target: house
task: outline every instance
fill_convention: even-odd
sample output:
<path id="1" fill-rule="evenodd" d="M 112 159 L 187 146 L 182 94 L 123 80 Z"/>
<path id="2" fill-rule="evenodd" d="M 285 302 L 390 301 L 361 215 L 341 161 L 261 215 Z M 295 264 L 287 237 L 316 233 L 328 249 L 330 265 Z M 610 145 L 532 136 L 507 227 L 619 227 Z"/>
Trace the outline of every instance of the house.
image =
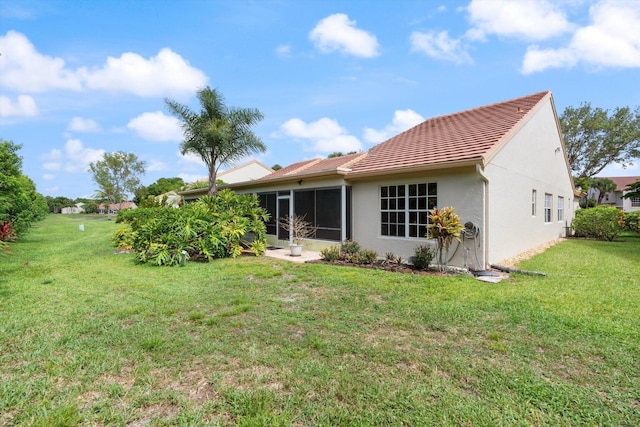
<path id="1" fill-rule="evenodd" d="M 286 245 L 290 239 L 275 219 L 294 214 L 302 215 L 317 227 L 316 238 L 310 242 L 312 249 L 319 249 L 351 238 L 382 256 L 389 253 L 409 260 L 418 245 L 435 243 L 425 237 L 429 220 L 428 210 L 434 207 L 453 206 L 467 228 L 462 241 L 451 246 L 449 265 L 483 268 L 564 236 L 574 216 L 574 187 L 551 91 L 547 91 L 429 119 L 383 142 L 366 152 L 334 158 L 304 160 L 252 181 L 228 185 L 238 193 L 255 193 L 272 217 L 267 224 L 269 244 Z"/>
<path id="2" fill-rule="evenodd" d="M 611 192 L 607 192 L 604 196 L 601 204 L 604 205 L 614 206 L 626 212 L 636 211 L 640 210 L 640 198 L 623 198 L 622 196 L 626 193 L 625 189 L 628 185 L 640 180 L 640 176 L 628 176 L 624 177 L 601 177 L 603 178 L 607 178 L 613 181 L 616 185 L 616 189 Z M 589 191 L 588 196 L 597 200 L 599 195 L 599 190 L 592 188 Z"/>
<path id="3" fill-rule="evenodd" d="M 134 209 L 138 206 L 133 202 L 128 201 L 126 202 L 118 203 L 106 205 L 101 203 L 98 207 L 98 214 L 115 214 L 121 209 Z"/>
<path id="4" fill-rule="evenodd" d="M 272 173 L 274 170 L 255 159 L 217 173 L 217 180 L 221 180 L 226 184 L 233 184 L 243 182 L 256 180 Z M 185 202 L 190 202 L 196 200 L 200 197 L 207 194 L 208 187 L 189 190 L 178 192 L 183 198 Z M 208 183 L 208 178 L 205 178 L 197 182 Z"/>
<path id="5" fill-rule="evenodd" d="M 72 207 L 65 207 L 61 209 L 61 214 L 77 214 L 84 213 L 85 211 L 84 207 L 84 203 L 79 202 L 81 203 L 77 203 Z"/>

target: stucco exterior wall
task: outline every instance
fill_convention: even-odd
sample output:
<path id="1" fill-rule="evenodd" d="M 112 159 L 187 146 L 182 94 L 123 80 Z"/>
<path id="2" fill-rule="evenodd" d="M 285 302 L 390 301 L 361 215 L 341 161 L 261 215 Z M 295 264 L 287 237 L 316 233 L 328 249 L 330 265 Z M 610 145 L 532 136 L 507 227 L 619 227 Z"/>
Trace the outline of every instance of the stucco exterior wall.
<path id="1" fill-rule="evenodd" d="M 483 238 L 484 229 L 483 196 L 483 183 L 480 177 L 472 167 L 455 171 L 440 171 L 426 174 L 407 176 L 392 176 L 372 181 L 353 183 L 353 231 L 354 239 L 363 247 L 375 250 L 381 258 L 389 252 L 408 260 L 414 253 L 415 248 L 419 245 L 428 244 L 435 248 L 435 241 L 424 238 L 407 238 L 382 236 L 380 230 L 381 217 L 380 204 L 380 186 L 434 182 L 438 183 L 438 207 L 450 206 L 455 208 L 463 223 L 470 221 L 480 226 L 480 235 L 476 241 L 466 241 L 466 245 L 455 243 L 451 246 L 450 255 L 454 255 L 449 265 L 464 266 L 465 262 L 465 253 L 473 259 L 468 260 L 475 265 L 475 254 L 477 254 L 480 264 L 484 263 L 483 255 L 484 251 Z M 469 247 L 469 252 L 464 248 Z"/>
<path id="2" fill-rule="evenodd" d="M 488 263 L 496 263 L 519 254 L 539 245 L 565 236 L 565 226 L 571 224 L 574 215 L 573 188 L 551 102 L 549 99 L 498 153 L 485 168 L 484 172 L 489 181 L 488 186 L 488 197 L 489 211 L 487 219 L 490 231 L 488 237 Z M 551 222 L 545 222 L 544 208 L 545 194 L 552 194 Z M 557 217 L 558 195 L 564 198 L 564 218 L 559 222 Z M 532 216 L 532 190 L 536 190 L 536 214 Z"/>
<path id="3" fill-rule="evenodd" d="M 217 178 L 228 184 L 230 184 L 254 180 L 261 178 L 273 172 L 273 170 L 256 161 L 252 161 L 233 168 L 228 169 L 219 173 Z"/>

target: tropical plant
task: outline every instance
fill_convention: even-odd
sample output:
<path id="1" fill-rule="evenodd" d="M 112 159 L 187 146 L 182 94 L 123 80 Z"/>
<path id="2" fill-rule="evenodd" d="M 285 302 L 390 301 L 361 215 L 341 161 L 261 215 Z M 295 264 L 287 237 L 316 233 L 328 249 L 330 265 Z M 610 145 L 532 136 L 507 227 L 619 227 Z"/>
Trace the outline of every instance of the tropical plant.
<path id="1" fill-rule="evenodd" d="M 625 228 L 630 231 L 637 232 L 635 233 L 640 233 L 640 211 L 634 211 L 630 212 L 626 212 L 624 216 L 624 220 Z"/>
<path id="2" fill-rule="evenodd" d="M 624 221 L 625 213 L 617 208 L 610 206 L 597 206 L 590 209 L 584 209 L 578 210 L 572 223 L 572 227 L 576 236 L 612 241 L 620 234 L 624 227 Z"/>
<path id="3" fill-rule="evenodd" d="M 120 211 L 123 202 L 127 200 L 128 195 L 134 193 L 140 184 L 140 180 L 139 175 L 143 175 L 145 171 L 145 162 L 138 160 L 137 156 L 133 153 L 127 153 L 120 151 L 110 153 L 104 153 L 103 159 L 89 164 L 89 168 L 93 176 L 94 182 L 98 185 L 97 198 L 107 201 L 110 204 L 120 204 Z"/>
<path id="4" fill-rule="evenodd" d="M 640 198 L 640 179 L 639 179 L 634 182 L 627 185 L 624 190 L 625 194 L 621 197 L 626 198 Z"/>
<path id="5" fill-rule="evenodd" d="M 208 168 L 209 187 L 208 194 L 213 196 L 217 191 L 216 179 L 219 168 L 223 165 L 232 164 L 253 153 L 266 152 L 266 147 L 260 139 L 251 131 L 251 127 L 263 119 L 263 115 L 259 110 L 251 108 L 231 108 L 226 106 L 222 94 L 207 86 L 196 93 L 202 109 L 200 113 L 196 113 L 188 107 L 173 100 L 165 99 L 165 103 L 171 114 L 181 121 L 184 139 L 181 145 L 181 154 L 197 154 Z"/>
<path id="6" fill-rule="evenodd" d="M 460 241 L 461 232 L 464 230 L 464 226 L 461 222 L 453 207 L 446 207 L 442 208 L 434 208 L 429 211 L 429 223 L 426 237 L 435 239 L 437 243 L 436 249 L 438 257 L 438 265 L 441 271 L 446 271 L 448 262 L 448 253 L 451 243 L 455 240 Z"/>
<path id="7" fill-rule="evenodd" d="M 245 245 L 256 255 L 262 255 L 266 249 L 266 228 L 264 223 L 268 218 L 268 214 L 260 207 L 257 197 L 253 195 L 237 195 L 229 189 L 218 192 L 217 197 L 207 196 L 178 208 L 157 207 L 120 211 L 116 221 L 126 224 L 126 228 L 118 230 L 112 240 L 116 246 L 125 247 L 129 246 L 135 251 L 139 262 L 157 265 L 183 265 L 186 259 L 195 260 L 211 260 L 215 258 L 236 257 L 241 254 Z M 251 242 L 247 243 L 245 236 L 252 234 Z"/>
<path id="8" fill-rule="evenodd" d="M 594 177 L 596 178 L 591 178 L 590 183 L 591 188 L 597 189 L 598 191 L 597 205 L 601 205 L 604 197 L 606 193 L 616 191 L 617 185 L 612 179 L 606 178 Z"/>

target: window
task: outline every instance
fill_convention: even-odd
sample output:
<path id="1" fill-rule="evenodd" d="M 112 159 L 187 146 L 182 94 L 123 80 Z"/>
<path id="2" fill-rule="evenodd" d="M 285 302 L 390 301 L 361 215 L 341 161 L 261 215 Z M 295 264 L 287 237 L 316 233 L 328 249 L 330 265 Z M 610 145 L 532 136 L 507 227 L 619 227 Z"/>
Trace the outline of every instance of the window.
<path id="1" fill-rule="evenodd" d="M 552 207 L 552 195 L 550 194 L 545 193 L 544 204 L 544 221 L 547 223 L 551 222 L 552 218 L 552 213 L 551 215 Z"/>
<path id="2" fill-rule="evenodd" d="M 534 188 L 534 190 L 532 190 L 531 207 L 531 215 L 535 217 L 537 212 L 536 211 L 536 204 L 537 192 Z"/>
<path id="3" fill-rule="evenodd" d="M 558 196 L 557 207 L 557 219 L 559 222 L 564 220 L 564 198 L 560 196 Z"/>
<path id="4" fill-rule="evenodd" d="M 384 236 L 407 237 L 426 237 L 428 221 L 428 210 L 437 206 L 437 183 L 422 183 L 416 184 L 380 186 L 380 207 L 381 213 L 380 234 Z"/>
<path id="5" fill-rule="evenodd" d="M 631 207 L 640 207 L 640 197 L 632 197 L 631 200 Z"/>

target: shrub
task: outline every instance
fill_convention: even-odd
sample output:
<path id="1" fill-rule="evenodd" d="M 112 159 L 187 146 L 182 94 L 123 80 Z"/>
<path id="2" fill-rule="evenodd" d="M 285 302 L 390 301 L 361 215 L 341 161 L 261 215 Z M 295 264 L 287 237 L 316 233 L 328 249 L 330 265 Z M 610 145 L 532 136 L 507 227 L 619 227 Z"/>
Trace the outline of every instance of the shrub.
<path id="1" fill-rule="evenodd" d="M 572 226 L 577 236 L 611 241 L 615 239 L 623 229 L 624 223 L 624 212 L 614 207 L 608 206 L 598 206 L 593 208 L 577 210 Z"/>
<path id="2" fill-rule="evenodd" d="M 436 239 L 437 243 L 437 247 L 438 263 L 442 271 L 446 271 L 448 259 L 448 251 L 450 246 L 454 239 L 460 241 L 460 237 L 461 233 L 464 229 L 459 217 L 456 213 L 454 207 L 445 207 L 443 208 L 434 208 L 429 210 L 429 220 L 427 236 L 425 237 Z"/>
<path id="3" fill-rule="evenodd" d="M 431 248 L 427 245 L 420 245 L 415 248 L 414 253 L 413 260 L 413 264 L 417 269 L 424 270 L 428 268 L 430 264 L 434 257 L 434 254 Z"/>
<path id="4" fill-rule="evenodd" d="M 16 239 L 16 235 L 15 231 L 12 226 L 12 224 L 8 221 L 4 221 L 6 222 L 0 222 L 0 242 L 6 242 L 15 241 Z"/>
<path id="5" fill-rule="evenodd" d="M 374 263 L 377 259 L 377 252 L 373 250 L 367 249 L 362 249 L 357 253 L 356 258 L 356 263 L 359 264 L 365 264 L 369 265 Z"/>
<path id="6" fill-rule="evenodd" d="M 166 207 L 141 208 L 133 210 L 119 211 L 116 221 L 127 224 L 131 231 L 118 230 L 112 241 L 117 245 L 127 242 L 137 254 L 137 261 L 159 265 L 182 265 L 185 259 L 200 260 L 208 260 L 225 257 L 236 257 L 242 254 L 244 237 L 251 233 L 253 237 L 248 247 L 257 255 L 261 255 L 266 250 L 266 230 L 264 222 L 268 219 L 268 215 L 259 205 L 258 199 L 253 195 L 237 195 L 229 190 L 221 190 L 214 196 L 206 196 L 197 201 L 178 208 Z"/>
<path id="7" fill-rule="evenodd" d="M 340 250 L 337 245 L 336 247 L 335 245 L 328 248 L 321 250 L 320 254 L 323 259 L 328 262 L 334 262 L 340 259 Z"/>
<path id="8" fill-rule="evenodd" d="M 624 217 L 625 229 L 633 232 L 640 233 L 640 211 L 634 211 L 632 212 L 627 212 Z"/>
<path id="9" fill-rule="evenodd" d="M 124 225 L 115 231 L 111 239 L 114 246 L 122 250 L 128 250 L 132 249 L 134 243 L 135 237 L 133 231 L 129 225 Z"/>
<path id="10" fill-rule="evenodd" d="M 360 250 L 360 244 L 355 241 L 347 240 L 343 242 L 342 242 L 340 246 L 340 253 L 343 254 L 349 254 L 353 255 L 358 253 Z"/>

